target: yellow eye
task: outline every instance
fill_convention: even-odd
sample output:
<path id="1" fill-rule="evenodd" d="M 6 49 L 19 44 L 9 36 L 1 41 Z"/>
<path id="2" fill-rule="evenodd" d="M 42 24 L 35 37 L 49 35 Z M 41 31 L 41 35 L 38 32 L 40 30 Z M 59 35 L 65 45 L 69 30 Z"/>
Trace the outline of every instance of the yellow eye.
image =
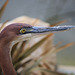
<path id="1" fill-rule="evenodd" d="M 20 33 L 25 33 L 26 31 L 26 29 L 22 29 L 21 28 Z"/>

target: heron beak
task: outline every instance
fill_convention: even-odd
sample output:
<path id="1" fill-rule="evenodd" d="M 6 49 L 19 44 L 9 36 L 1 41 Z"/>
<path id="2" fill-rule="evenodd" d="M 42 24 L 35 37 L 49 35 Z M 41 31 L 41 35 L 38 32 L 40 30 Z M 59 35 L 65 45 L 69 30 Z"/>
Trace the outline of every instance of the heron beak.
<path id="1" fill-rule="evenodd" d="M 40 34 L 49 34 L 50 32 L 66 31 L 67 30 L 75 29 L 75 26 L 55 26 L 55 27 L 31 27 L 26 29 L 26 32 L 19 36 L 18 40 L 22 41 L 27 40 L 33 37 L 38 37 L 38 35 L 40 35 Z M 24 36 L 23 34 L 25 34 Z M 37 35 L 37 34 L 39 34 Z"/>
<path id="2" fill-rule="evenodd" d="M 75 29 L 75 26 L 56 26 L 54 27 L 32 27 L 32 29 L 31 33 L 45 33 L 50 32 L 48 33 L 52 32 L 63 31 L 72 30 L 70 29 Z"/>

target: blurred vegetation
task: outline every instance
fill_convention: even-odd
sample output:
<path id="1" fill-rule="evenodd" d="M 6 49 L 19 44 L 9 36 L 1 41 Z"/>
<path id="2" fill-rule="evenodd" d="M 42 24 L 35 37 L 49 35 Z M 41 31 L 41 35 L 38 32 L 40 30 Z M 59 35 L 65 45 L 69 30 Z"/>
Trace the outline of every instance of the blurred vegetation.
<path id="1" fill-rule="evenodd" d="M 14 67 L 16 69 L 17 73 L 17 74 L 22 75 L 67 75 L 69 74 L 61 73 L 57 72 L 55 68 L 55 70 L 51 70 L 51 64 L 47 61 L 42 61 L 45 60 L 53 54 L 55 53 L 55 54 L 60 51 L 64 49 L 65 48 L 69 47 L 73 45 L 73 43 L 70 43 L 63 46 L 60 46 L 61 43 L 62 45 L 62 41 L 57 43 L 55 46 L 53 43 L 53 35 L 55 34 L 51 33 L 45 37 L 31 47 L 28 47 L 28 48 L 24 50 L 24 48 L 28 42 L 31 40 L 25 41 L 24 41 L 20 44 L 19 42 L 12 47 L 12 51 L 11 54 Z M 40 56 L 36 57 L 35 56 L 33 57 L 30 56 L 32 53 L 36 51 L 36 49 L 37 49 L 42 46 L 44 42 L 47 42 L 45 48 L 47 50 L 43 50 L 43 52 Z M 5 9 L 8 2 L 8 0 L 4 3 L 4 4 L 0 10 L 0 18 L 1 18 L 3 14 Z M 51 27 L 58 25 L 62 23 L 67 22 L 67 18 L 66 20 L 63 20 L 53 24 L 53 22 L 51 26 L 50 24 Z M 8 21 L 4 22 L 2 26 L 0 27 L 0 31 L 2 29 L 7 22 Z M 2 74 L 2 71 L 0 67 L 0 75 Z M 49 19 L 51 22 L 52 17 L 51 19 Z M 70 74 L 68 75 L 72 75 L 74 74 Z M 19 48 L 16 47 L 20 46 L 19 47 Z"/>

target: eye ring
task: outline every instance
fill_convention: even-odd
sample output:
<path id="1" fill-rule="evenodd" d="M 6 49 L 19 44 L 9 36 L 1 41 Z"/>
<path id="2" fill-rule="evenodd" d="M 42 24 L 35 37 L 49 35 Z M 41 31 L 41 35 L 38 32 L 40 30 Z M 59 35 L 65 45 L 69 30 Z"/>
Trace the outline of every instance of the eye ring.
<path id="1" fill-rule="evenodd" d="M 21 28 L 20 33 L 25 33 L 26 31 L 26 29 L 22 29 Z"/>

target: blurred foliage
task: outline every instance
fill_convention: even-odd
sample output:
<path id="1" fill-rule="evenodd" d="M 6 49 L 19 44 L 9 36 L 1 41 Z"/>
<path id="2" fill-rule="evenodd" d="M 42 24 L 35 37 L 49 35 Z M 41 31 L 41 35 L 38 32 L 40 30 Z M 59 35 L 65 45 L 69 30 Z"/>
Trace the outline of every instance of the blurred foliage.
<path id="1" fill-rule="evenodd" d="M 64 21 L 65 18 L 67 21 L 71 20 L 74 16 L 75 15 L 75 11 L 70 11 L 72 12 L 69 12 L 62 14 L 55 15 L 45 21 L 51 24 L 53 24 L 61 21 L 62 19 Z"/>
<path id="2" fill-rule="evenodd" d="M 9 0 L 6 0 L 6 1 L 3 5 L 0 10 L 0 18 L 1 18 L 7 5 Z"/>
<path id="3" fill-rule="evenodd" d="M 60 51 L 65 48 L 69 47 L 73 45 L 73 43 L 70 43 L 60 47 L 59 45 L 63 42 L 60 42 L 55 45 L 53 43 L 53 35 L 55 34 L 51 33 L 45 37 L 31 47 L 29 49 L 29 47 L 26 49 L 23 48 L 27 45 L 30 40 L 26 41 L 24 41 L 20 44 L 21 43 L 18 43 L 13 46 L 11 54 L 13 63 L 15 68 L 17 72 L 17 74 L 22 75 L 67 75 L 67 74 L 56 72 L 56 70 L 54 71 L 55 70 L 51 70 L 51 64 L 47 61 L 42 61 L 45 60 L 51 56 L 53 54 L 59 51 Z M 37 56 L 32 57 L 31 54 L 35 52 L 36 50 L 37 49 L 43 45 L 47 40 L 47 42 L 45 48 L 47 50 L 43 50 L 42 54 L 40 56 L 36 57 Z M 4 3 L 4 4 L 0 10 L 0 19 L 2 17 L 3 13 L 8 2 L 8 0 Z M 63 20 L 61 21 L 60 21 L 51 25 L 51 27 L 58 25 L 67 21 L 68 20 Z M 8 21 L 4 22 L 2 26 L 1 25 L 0 30 L 4 27 L 5 23 L 8 23 L 6 22 Z M 1 75 L 2 71 L 0 67 L 0 75 Z M 16 47 L 19 45 L 19 48 Z M 70 74 L 68 75 L 72 75 L 74 74 Z M 50 20 L 53 18 L 49 19 Z M 37 55 L 36 53 L 35 55 Z"/>

